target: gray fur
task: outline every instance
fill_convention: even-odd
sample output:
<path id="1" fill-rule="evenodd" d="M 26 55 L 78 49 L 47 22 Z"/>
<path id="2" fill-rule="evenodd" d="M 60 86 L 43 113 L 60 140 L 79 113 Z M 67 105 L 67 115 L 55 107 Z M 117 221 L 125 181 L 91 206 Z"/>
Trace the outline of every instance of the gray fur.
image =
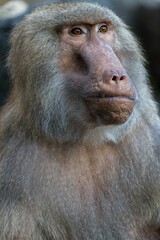
<path id="1" fill-rule="evenodd" d="M 7 104 L 1 111 L 0 130 L 0 240 L 136 240 L 159 240 L 160 208 L 160 121 L 157 112 L 157 107 L 152 97 L 140 47 L 124 23 L 111 11 L 96 5 L 85 3 L 52 5 L 39 8 L 25 18 L 14 30 L 11 37 L 11 49 L 8 59 L 8 64 L 13 82 L 13 88 Z M 115 42 L 114 49 L 117 55 L 123 56 L 120 60 L 131 79 L 138 93 L 138 99 L 132 114 L 126 123 L 119 125 L 112 125 L 106 126 L 90 123 L 86 119 L 84 104 L 79 99 L 78 92 L 74 92 L 59 68 L 58 63 L 61 51 L 60 42 L 55 29 L 65 24 L 75 24 L 83 21 L 91 24 L 107 20 L 113 23 L 115 34 Z"/>

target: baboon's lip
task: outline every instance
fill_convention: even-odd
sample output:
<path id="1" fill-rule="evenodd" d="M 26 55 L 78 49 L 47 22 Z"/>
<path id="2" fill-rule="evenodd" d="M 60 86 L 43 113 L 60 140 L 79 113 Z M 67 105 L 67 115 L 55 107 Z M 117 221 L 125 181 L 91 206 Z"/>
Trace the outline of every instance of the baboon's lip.
<path id="1" fill-rule="evenodd" d="M 92 96 L 88 96 L 84 98 L 89 101 L 100 102 L 115 101 L 134 101 L 135 99 L 135 97 L 131 96 L 108 96 L 102 97 Z"/>

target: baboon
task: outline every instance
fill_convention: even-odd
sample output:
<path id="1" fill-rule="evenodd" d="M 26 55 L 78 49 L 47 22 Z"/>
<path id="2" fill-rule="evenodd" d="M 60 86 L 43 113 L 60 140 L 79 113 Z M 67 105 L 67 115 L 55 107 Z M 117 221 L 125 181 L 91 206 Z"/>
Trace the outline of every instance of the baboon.
<path id="1" fill-rule="evenodd" d="M 96 4 L 82 3 L 65 3 L 63 4 L 53 4 L 41 7 L 29 14 L 13 31 L 11 35 L 11 48 L 8 59 L 8 64 L 12 81 L 12 89 L 6 105 L 2 108 L 0 121 L 0 240 L 160 240 L 160 122 L 157 111 L 148 82 L 148 77 L 144 66 L 145 62 L 141 48 L 127 26 L 111 11 Z"/>

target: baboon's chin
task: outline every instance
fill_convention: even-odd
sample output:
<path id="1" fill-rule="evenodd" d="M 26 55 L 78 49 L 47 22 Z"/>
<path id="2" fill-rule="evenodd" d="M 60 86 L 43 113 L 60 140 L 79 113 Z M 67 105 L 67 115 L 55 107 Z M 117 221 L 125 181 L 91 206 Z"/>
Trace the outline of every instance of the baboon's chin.
<path id="1" fill-rule="evenodd" d="M 108 97 L 104 98 L 86 98 L 85 101 L 90 112 L 93 118 L 96 119 L 100 120 L 102 123 L 106 125 L 111 124 L 122 124 L 126 122 L 131 114 L 133 110 L 135 104 L 135 100 L 130 98 L 122 97 Z"/>

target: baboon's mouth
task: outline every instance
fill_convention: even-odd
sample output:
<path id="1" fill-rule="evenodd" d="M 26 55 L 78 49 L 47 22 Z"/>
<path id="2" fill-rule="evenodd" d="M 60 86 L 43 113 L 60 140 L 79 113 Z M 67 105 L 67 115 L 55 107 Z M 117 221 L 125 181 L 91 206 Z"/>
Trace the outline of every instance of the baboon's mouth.
<path id="1" fill-rule="evenodd" d="M 126 101 L 128 100 L 133 101 L 135 100 L 135 96 L 129 96 L 124 94 L 122 95 L 114 94 L 102 92 L 98 92 L 90 94 L 85 94 L 87 95 L 83 97 L 87 100 L 94 101 L 102 101 L 100 100 L 106 101 L 104 100 L 109 101 L 124 101 L 122 100 Z"/>

